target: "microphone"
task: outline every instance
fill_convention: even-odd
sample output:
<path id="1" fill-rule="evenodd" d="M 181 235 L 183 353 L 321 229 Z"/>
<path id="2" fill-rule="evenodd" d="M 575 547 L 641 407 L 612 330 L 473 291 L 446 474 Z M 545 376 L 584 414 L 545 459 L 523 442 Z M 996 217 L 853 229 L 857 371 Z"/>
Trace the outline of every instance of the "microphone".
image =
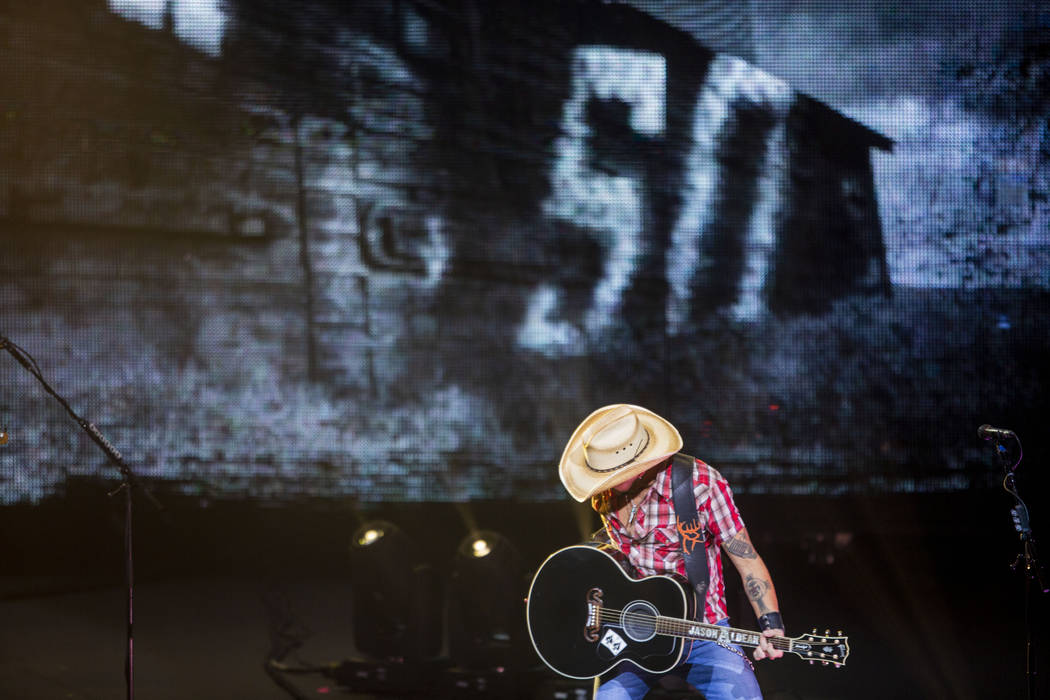
<path id="1" fill-rule="evenodd" d="M 992 439 L 999 440 L 1003 440 L 1016 437 L 1016 434 L 1011 430 L 995 428 L 985 423 L 978 428 L 978 437 L 984 440 L 988 440 Z"/>

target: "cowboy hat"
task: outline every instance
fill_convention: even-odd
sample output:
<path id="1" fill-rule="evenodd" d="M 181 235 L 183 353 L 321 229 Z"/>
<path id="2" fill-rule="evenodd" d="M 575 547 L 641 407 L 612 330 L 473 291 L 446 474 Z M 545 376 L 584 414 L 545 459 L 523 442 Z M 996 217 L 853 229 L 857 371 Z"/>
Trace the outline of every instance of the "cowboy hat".
<path id="1" fill-rule="evenodd" d="M 577 428 L 564 449 L 559 466 L 559 475 L 567 491 L 579 502 L 640 474 L 680 450 L 683 444 L 682 438 L 674 426 L 662 417 L 642 407 L 628 404 L 613 404 L 594 411 Z"/>

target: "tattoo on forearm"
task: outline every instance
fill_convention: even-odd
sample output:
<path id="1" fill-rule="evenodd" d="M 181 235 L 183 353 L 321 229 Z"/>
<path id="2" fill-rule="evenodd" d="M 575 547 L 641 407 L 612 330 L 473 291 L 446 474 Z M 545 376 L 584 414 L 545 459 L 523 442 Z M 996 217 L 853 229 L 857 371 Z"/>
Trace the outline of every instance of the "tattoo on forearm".
<path id="1" fill-rule="evenodd" d="M 759 614 L 763 614 L 770 610 L 765 603 L 764 598 L 766 594 L 771 588 L 771 584 L 748 573 L 745 580 L 744 585 L 749 598 L 757 604 L 759 608 Z"/>
<path id="2" fill-rule="evenodd" d="M 755 559 L 759 556 L 752 546 L 749 540 L 746 536 L 737 535 L 725 542 L 723 546 L 729 554 L 733 555 L 740 558 L 751 559 Z"/>

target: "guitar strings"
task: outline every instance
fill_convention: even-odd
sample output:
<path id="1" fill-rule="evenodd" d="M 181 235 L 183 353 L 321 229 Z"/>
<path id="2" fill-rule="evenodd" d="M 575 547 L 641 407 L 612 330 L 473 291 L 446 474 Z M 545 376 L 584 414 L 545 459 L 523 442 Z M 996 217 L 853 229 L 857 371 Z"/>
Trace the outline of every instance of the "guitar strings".
<path id="1" fill-rule="evenodd" d="M 717 641 L 694 636 L 688 633 L 689 628 L 699 625 L 704 628 L 717 627 L 718 631 L 733 632 L 751 636 L 760 636 L 757 632 L 728 627 L 714 626 L 709 624 L 641 613 L 626 612 L 600 606 L 598 613 L 599 621 L 623 623 L 628 622 L 637 622 L 652 623 L 658 634 L 666 634 L 704 641 Z M 768 638 L 773 648 L 799 655 L 805 660 L 816 661 L 837 666 L 844 665 L 848 651 L 841 658 L 813 657 L 792 649 L 793 638 L 777 636 Z M 745 640 L 735 640 L 741 645 L 757 648 L 758 644 Z"/>
<path id="2" fill-rule="evenodd" d="M 688 630 L 698 625 L 709 629 L 711 625 L 702 623 L 640 613 L 625 612 L 621 610 L 615 610 L 603 607 L 599 609 L 599 620 L 609 622 L 640 622 L 653 623 L 657 633 L 662 633 L 691 638 L 702 639 L 689 634 Z M 792 639 L 780 636 L 768 638 L 775 649 L 790 651 Z M 716 626 L 720 632 L 723 630 L 728 633 L 736 632 L 742 634 L 761 637 L 760 633 L 726 627 Z M 738 640 L 743 644 L 749 646 L 759 646 L 746 640 Z"/>

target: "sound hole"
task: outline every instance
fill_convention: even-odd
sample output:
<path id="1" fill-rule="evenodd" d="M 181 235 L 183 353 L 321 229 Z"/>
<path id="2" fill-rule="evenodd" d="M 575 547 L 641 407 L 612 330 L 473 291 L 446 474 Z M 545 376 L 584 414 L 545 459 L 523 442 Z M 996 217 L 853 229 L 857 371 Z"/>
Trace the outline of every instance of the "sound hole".
<path id="1" fill-rule="evenodd" d="M 656 621 L 657 611 L 655 607 L 644 601 L 637 601 L 626 606 L 623 611 L 621 620 L 623 629 L 629 638 L 637 642 L 644 642 L 654 637 L 656 633 Z"/>

